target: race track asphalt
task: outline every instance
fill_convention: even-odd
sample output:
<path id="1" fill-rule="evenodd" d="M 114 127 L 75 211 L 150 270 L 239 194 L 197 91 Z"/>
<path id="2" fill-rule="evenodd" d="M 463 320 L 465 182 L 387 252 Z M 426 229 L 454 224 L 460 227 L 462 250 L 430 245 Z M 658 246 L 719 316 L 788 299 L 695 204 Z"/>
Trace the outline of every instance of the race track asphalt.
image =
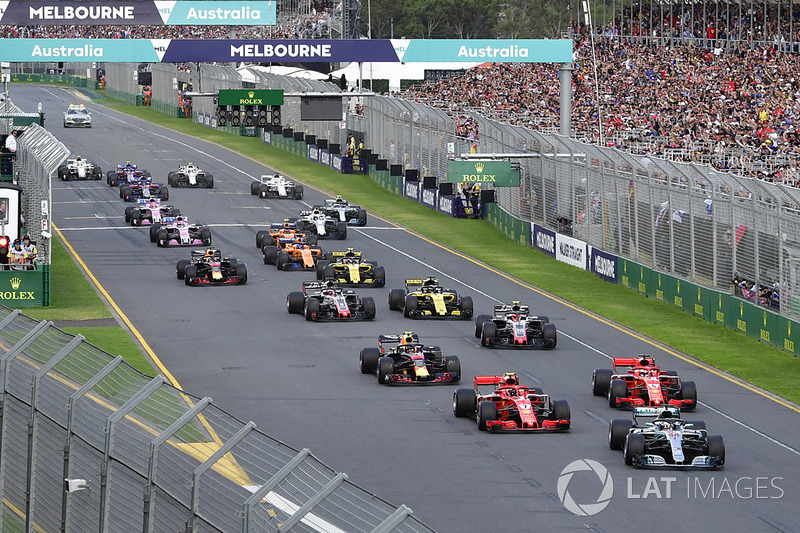
<path id="1" fill-rule="evenodd" d="M 285 311 L 285 295 L 312 276 L 264 265 L 254 242 L 254 232 L 328 196 L 306 186 L 305 200 L 262 200 L 248 194 L 250 181 L 267 171 L 261 164 L 222 148 L 132 118 L 107 107 L 87 103 L 93 113 L 93 129 L 61 129 L 60 115 L 77 96 L 61 88 L 15 85 L 11 91 L 13 102 L 27 110 L 42 101 L 51 131 L 74 152 L 99 163 L 105 171 L 128 159 L 151 171 L 156 179 L 166 180 L 167 172 L 190 160 L 216 176 L 214 190 L 171 189 L 171 202 L 193 221 L 211 225 L 215 247 L 248 263 L 250 281 L 244 286 L 189 288 L 175 278 L 174 262 L 188 256 L 189 248 L 160 249 L 149 242 L 147 230 L 124 224 L 124 204 L 104 181 L 53 182 L 53 221 L 185 390 L 213 401 L 240 419 L 255 421 L 260 430 L 296 448 L 309 447 L 316 456 L 360 486 L 397 505 L 407 504 L 418 518 L 439 532 L 529 531 L 628 531 L 657 522 L 657 529 L 713 531 L 800 532 L 797 504 L 800 486 L 800 413 L 677 356 L 671 351 L 372 215 L 365 228 L 351 228 L 346 241 L 320 242 L 325 249 L 355 248 L 387 268 L 387 288 L 359 290 L 377 300 L 376 321 L 345 323 L 310 323 Z M 621 453 L 607 447 L 607 428 L 610 418 L 628 418 L 631 413 L 613 410 L 589 390 L 593 368 L 610 368 L 610 357 L 651 353 L 659 365 L 697 383 L 701 405 L 687 418 L 704 420 L 710 432 L 725 436 L 727 465 L 720 471 L 635 470 L 624 465 Z M 563 434 L 501 435 L 479 432 L 471 419 L 455 419 L 450 406 L 454 386 L 389 387 L 358 371 L 358 352 L 361 347 L 376 345 L 376 335 L 414 329 L 425 343 L 440 345 L 447 354 L 459 354 L 464 372 L 463 386 L 470 386 L 472 376 L 517 371 L 525 382 L 571 404 L 572 430 Z M 430 275 L 474 299 L 476 313 L 489 313 L 495 303 L 522 300 L 557 325 L 560 343 L 553 351 L 499 351 L 478 346 L 472 321 L 411 321 L 387 309 L 387 289 L 402 287 L 404 278 Z M 607 508 L 593 516 L 576 516 L 565 509 L 558 496 L 558 476 L 569 463 L 590 458 L 607 468 L 615 487 Z M 577 472 L 567 486 L 568 494 L 580 505 L 595 503 L 603 484 L 592 471 Z"/>

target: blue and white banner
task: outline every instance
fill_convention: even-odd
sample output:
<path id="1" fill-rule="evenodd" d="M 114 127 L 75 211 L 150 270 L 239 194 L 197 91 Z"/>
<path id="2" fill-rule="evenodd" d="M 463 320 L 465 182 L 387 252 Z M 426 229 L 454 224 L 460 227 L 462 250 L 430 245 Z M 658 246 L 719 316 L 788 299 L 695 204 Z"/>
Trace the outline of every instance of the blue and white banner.
<path id="1" fill-rule="evenodd" d="M 319 163 L 329 167 L 331 166 L 331 155 L 328 150 L 324 149 L 321 149 L 319 155 Z"/>
<path id="2" fill-rule="evenodd" d="M 533 248 L 534 248 L 552 257 L 556 257 L 556 233 L 537 224 L 532 224 L 532 230 L 531 241 Z"/>
<path id="3" fill-rule="evenodd" d="M 315 145 L 307 145 L 307 157 L 310 161 L 319 162 L 319 155 L 320 149 Z"/>
<path id="4" fill-rule="evenodd" d="M 445 196 L 440 195 L 438 198 L 438 211 L 439 211 L 449 216 L 454 216 L 454 204 L 455 204 L 453 196 L 449 195 Z"/>
<path id="5" fill-rule="evenodd" d="M 589 270 L 597 276 L 611 283 L 616 283 L 617 278 L 616 274 L 617 256 L 603 251 L 589 245 L 590 254 L 589 259 Z"/>
<path id="6" fill-rule="evenodd" d="M 330 154 L 330 167 L 338 172 L 342 173 L 342 163 L 343 157 L 338 154 Z"/>
<path id="7" fill-rule="evenodd" d="M 422 188 L 420 181 L 405 181 L 403 191 L 404 196 L 418 202 L 420 201 L 420 192 Z"/>
<path id="8" fill-rule="evenodd" d="M 422 188 L 421 196 L 420 200 L 422 204 L 432 209 L 437 209 L 437 202 L 438 190 L 434 189 Z"/>

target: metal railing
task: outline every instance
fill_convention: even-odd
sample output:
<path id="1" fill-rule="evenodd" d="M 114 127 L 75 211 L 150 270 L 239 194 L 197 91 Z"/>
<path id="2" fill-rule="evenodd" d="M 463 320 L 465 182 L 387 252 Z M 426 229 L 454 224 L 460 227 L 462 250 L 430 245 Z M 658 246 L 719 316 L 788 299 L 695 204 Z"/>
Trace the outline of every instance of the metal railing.
<path id="1" fill-rule="evenodd" d="M 162 377 L 149 377 L 82 339 L 61 331 L 50 322 L 39 322 L 0 305 L 0 492 L 3 500 L 2 531 L 53 531 L 234 532 L 276 531 L 321 532 L 432 532 L 404 506 L 396 507 L 354 485 L 314 457 L 307 449 L 296 451 L 214 405 L 212 399 L 197 397 L 173 387 Z"/>

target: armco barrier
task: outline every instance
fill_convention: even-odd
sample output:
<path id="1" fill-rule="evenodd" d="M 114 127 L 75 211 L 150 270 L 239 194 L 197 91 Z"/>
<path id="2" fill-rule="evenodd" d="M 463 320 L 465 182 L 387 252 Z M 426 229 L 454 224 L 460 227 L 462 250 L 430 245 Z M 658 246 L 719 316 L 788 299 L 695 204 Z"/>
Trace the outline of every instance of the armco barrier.
<path id="1" fill-rule="evenodd" d="M 149 377 L 92 345 L 53 326 L 52 322 L 39 322 L 0 305 L 0 497 L 5 504 L 0 519 L 1 531 L 74 532 L 93 531 L 154 533 L 188 531 L 217 533 L 279 531 L 296 523 L 300 531 L 433 533 L 404 506 L 397 508 L 353 484 L 314 457 L 309 450 L 294 450 L 217 407 L 210 398 L 199 398 L 173 387 L 162 377 Z"/>

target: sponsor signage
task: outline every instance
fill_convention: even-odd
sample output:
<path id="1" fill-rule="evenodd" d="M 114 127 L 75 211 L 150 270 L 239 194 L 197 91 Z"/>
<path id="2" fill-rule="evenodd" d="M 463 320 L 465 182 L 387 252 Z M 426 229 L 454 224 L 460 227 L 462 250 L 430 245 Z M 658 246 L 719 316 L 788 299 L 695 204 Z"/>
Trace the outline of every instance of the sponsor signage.
<path id="1" fill-rule="evenodd" d="M 322 40 L 174 39 L 0 39 L 0 61 L 17 62 L 48 62 L 54 59 L 84 61 L 89 58 L 106 62 L 232 62 L 250 61 L 255 62 L 397 62 L 460 61 L 476 62 L 474 57 L 451 58 L 440 46 L 451 40 L 371 40 L 366 47 L 363 40 Z M 568 53 L 564 56 L 550 53 L 522 58 L 510 58 L 507 62 L 533 62 L 530 57 L 540 57 L 534 62 L 571 62 L 572 40 L 544 40 L 549 46 L 562 42 Z M 0 9 L 7 4 L 6 14 L 18 4 L 51 5 L 62 9 L 71 4 L 87 7 L 90 2 L 11 2 L 0 0 Z M 44 24 L 79 24 L 79 22 L 56 19 L 49 21 L 6 22 L 4 14 L 1 24 L 39 25 Z M 471 48 L 484 41 L 457 40 L 460 47 Z M 429 48 L 429 52 L 409 54 L 418 47 Z M 151 24 L 138 19 L 123 24 Z M 517 40 L 513 46 L 523 47 L 526 40 Z M 97 22 L 107 24 L 121 24 L 121 20 Z M 505 41 L 493 40 L 489 42 L 501 47 Z M 196 4 L 201 3 L 182 0 L 176 4 Z M 124 2 L 106 2 L 110 6 L 124 5 Z M 498 57 L 491 62 L 505 62 L 504 57 Z M 249 6 L 261 2 L 240 2 Z M 216 6 L 227 2 L 207 2 Z M 129 2 L 137 5 L 150 2 Z"/>
<path id="2" fill-rule="evenodd" d="M 322 149 L 320 151 L 319 157 L 319 161 L 320 163 L 329 167 L 331 166 L 331 156 L 328 150 Z"/>
<path id="3" fill-rule="evenodd" d="M 43 276 L 41 271 L 18 271 L 10 270 L 4 271 L 0 279 L 0 304 L 13 308 L 43 306 Z"/>
<path id="4" fill-rule="evenodd" d="M 26 1 L 0 1 L 0 8 L 5 8 L 0 14 L 0 24 L 5 25 L 168 25 L 276 25 L 276 1 L 270 1 L 138 1 L 92 0 Z"/>
<path id="5" fill-rule="evenodd" d="M 420 201 L 420 192 L 421 186 L 420 182 L 416 181 L 406 181 L 404 184 L 404 188 L 403 192 L 406 197 L 418 202 Z"/>
<path id="6" fill-rule="evenodd" d="M 432 209 L 437 209 L 437 202 L 438 190 L 434 189 L 429 189 L 423 188 L 421 195 L 421 203 Z"/>
<path id="7" fill-rule="evenodd" d="M 438 210 L 450 216 L 454 216 L 454 201 L 453 196 L 448 195 L 446 196 L 439 196 L 438 201 Z"/>
<path id="8" fill-rule="evenodd" d="M 496 186 L 519 186 L 520 182 L 520 175 L 518 169 L 512 169 L 510 161 L 482 160 L 448 160 L 447 181 L 453 183 L 490 183 Z"/>
<path id="9" fill-rule="evenodd" d="M 307 145 L 307 158 L 315 162 L 319 162 L 319 153 L 320 151 L 316 145 Z"/>
<path id="10" fill-rule="evenodd" d="M 234 89 L 220 89 L 218 92 L 218 104 L 221 106 L 233 105 L 231 106 L 257 106 L 280 105 L 284 105 L 284 97 L 283 90 L 272 90 L 274 89 L 262 90 Z"/>
<path id="11" fill-rule="evenodd" d="M 537 224 L 532 224 L 532 236 L 531 241 L 534 248 L 552 257 L 556 257 L 556 233 Z"/>
<path id="12" fill-rule="evenodd" d="M 616 255 L 608 253 L 594 247 L 590 246 L 589 266 L 589 270 L 597 276 L 611 283 L 616 283 L 617 279 L 616 270 L 617 272 L 617 259 Z"/>
<path id="13" fill-rule="evenodd" d="M 273 144 L 272 143 L 272 132 L 265 129 L 261 129 L 262 142 L 269 145 Z"/>
<path id="14" fill-rule="evenodd" d="M 556 254 L 556 259 L 584 270 L 587 270 L 587 244 L 583 241 L 558 233 L 556 236 L 555 248 Z"/>
<path id="15" fill-rule="evenodd" d="M 341 173 L 342 169 L 342 156 L 338 154 L 330 154 L 330 166 L 335 170 Z"/>

